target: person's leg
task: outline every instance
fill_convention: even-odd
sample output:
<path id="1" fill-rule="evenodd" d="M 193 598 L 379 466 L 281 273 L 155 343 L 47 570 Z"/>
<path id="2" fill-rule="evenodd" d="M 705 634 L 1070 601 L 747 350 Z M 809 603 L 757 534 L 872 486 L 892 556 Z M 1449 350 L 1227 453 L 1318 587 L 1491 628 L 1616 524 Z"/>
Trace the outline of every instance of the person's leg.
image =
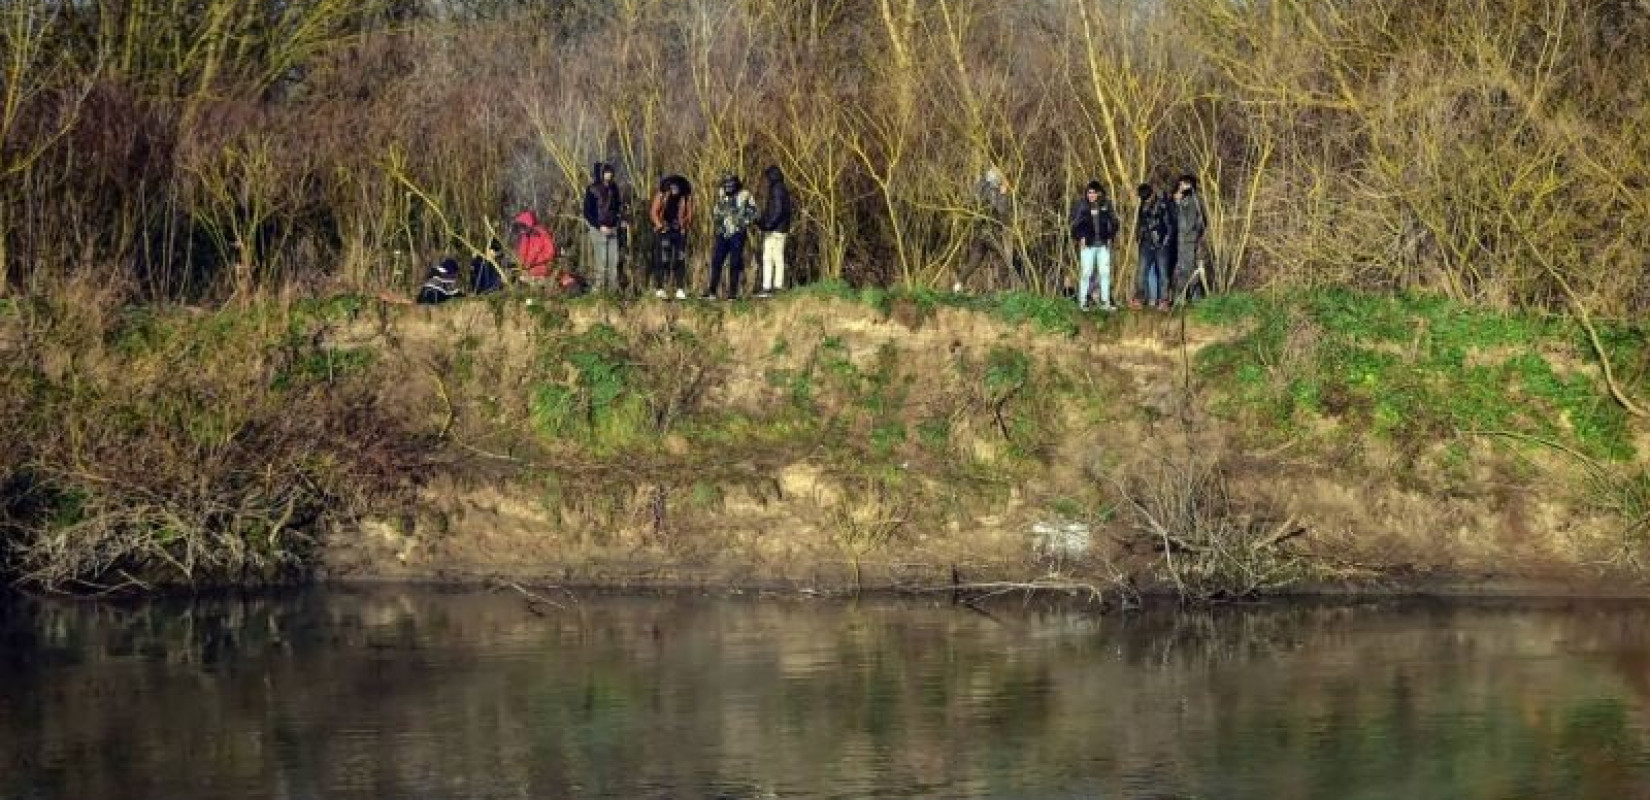
<path id="1" fill-rule="evenodd" d="M 771 238 L 775 264 L 773 282 L 769 285 L 771 290 L 776 291 L 784 290 L 785 285 L 786 271 L 785 248 L 787 237 L 787 233 L 772 233 Z"/>
<path id="2" fill-rule="evenodd" d="M 1077 299 L 1080 309 L 1086 310 L 1090 296 L 1095 265 L 1095 255 L 1097 248 L 1083 246 L 1080 250 L 1080 273 Z"/>
<path id="3" fill-rule="evenodd" d="M 1020 284 L 1017 278 L 1016 262 L 1012 234 L 1005 228 L 997 233 L 996 239 L 999 249 L 1000 289 L 1007 290 L 1018 288 Z"/>
<path id="4" fill-rule="evenodd" d="M 1198 248 L 1194 248 L 1193 267 L 1195 278 L 1191 279 L 1193 284 L 1189 287 L 1188 298 L 1201 300 L 1207 293 L 1211 278 L 1207 259 L 1200 240 Z M 1201 273 L 1196 271 L 1202 269 Z"/>
<path id="5" fill-rule="evenodd" d="M 670 253 L 669 235 L 661 232 L 657 239 L 649 272 L 650 278 L 649 282 L 655 291 L 656 296 L 662 297 L 665 291 L 667 283 L 666 272 L 668 268 Z"/>
<path id="6" fill-rule="evenodd" d="M 670 233 L 671 249 L 671 256 L 670 269 L 672 274 L 673 288 L 679 293 L 685 291 L 686 281 L 686 250 L 685 233 L 678 231 Z"/>
<path id="7" fill-rule="evenodd" d="M 615 236 L 606 236 L 605 259 L 604 263 L 606 291 L 612 293 L 617 293 L 620 289 L 618 268 L 621 252 L 620 240 Z"/>
<path id="8" fill-rule="evenodd" d="M 966 290 L 980 266 L 991 255 L 988 240 L 976 232 L 971 239 L 967 256 L 961 269 L 955 277 L 953 290 L 959 293 Z"/>
<path id="9" fill-rule="evenodd" d="M 1138 265 L 1137 284 L 1134 295 L 1135 302 L 1150 305 L 1155 302 L 1152 295 L 1153 289 L 1150 283 L 1152 248 L 1138 243 L 1137 248 Z"/>
<path id="10" fill-rule="evenodd" d="M 1114 308 L 1111 295 L 1111 251 L 1110 246 L 1102 246 L 1097 248 L 1096 258 L 1098 269 L 1100 304 L 1102 308 L 1109 310 Z"/>
<path id="11" fill-rule="evenodd" d="M 758 293 L 769 293 L 772 283 L 774 262 L 771 244 L 774 233 L 764 233 L 761 238 L 760 257 L 760 271 L 758 289 Z"/>
<path id="12" fill-rule="evenodd" d="M 706 295 L 714 299 L 718 296 L 721 280 L 722 267 L 730 252 L 729 240 L 717 235 L 714 240 L 710 272 L 709 286 Z"/>
<path id="13" fill-rule="evenodd" d="M 1162 286 L 1161 263 L 1160 258 L 1161 248 L 1143 246 L 1141 250 L 1140 268 L 1144 302 L 1148 305 L 1156 305 L 1161 298 Z"/>
<path id="14" fill-rule="evenodd" d="M 746 237 L 741 232 L 730 239 L 729 283 L 728 294 L 728 300 L 737 299 L 741 290 L 745 263 Z"/>

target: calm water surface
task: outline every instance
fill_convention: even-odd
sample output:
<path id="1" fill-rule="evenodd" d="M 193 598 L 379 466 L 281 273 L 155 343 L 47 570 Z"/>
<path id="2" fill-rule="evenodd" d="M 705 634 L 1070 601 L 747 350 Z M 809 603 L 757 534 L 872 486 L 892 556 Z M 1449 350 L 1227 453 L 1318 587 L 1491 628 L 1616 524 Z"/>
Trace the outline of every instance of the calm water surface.
<path id="1" fill-rule="evenodd" d="M 1079 611 L 1007 606 L 988 616 L 935 603 L 811 601 L 680 596 L 583 598 L 538 617 L 515 595 L 394 589 L 312 591 L 226 600 L 115 605 L 0 599 L 0 799 L 293 798 L 1629 798 L 1650 797 L 1650 619 L 1642 606 L 1582 604 L 1523 606 L 1382 604 L 1100 618 Z"/>

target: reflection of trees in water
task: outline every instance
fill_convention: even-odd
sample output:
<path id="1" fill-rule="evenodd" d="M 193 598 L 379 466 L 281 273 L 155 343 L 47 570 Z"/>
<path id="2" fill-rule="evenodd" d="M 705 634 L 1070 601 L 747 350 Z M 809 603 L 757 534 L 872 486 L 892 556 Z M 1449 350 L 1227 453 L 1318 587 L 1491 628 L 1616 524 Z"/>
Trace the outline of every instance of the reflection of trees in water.
<path id="1" fill-rule="evenodd" d="M 1631 608 L 1520 610 L 1434 605 L 1309 606 L 1102 618 L 1004 608 L 992 619 L 941 607 L 880 603 L 849 606 L 775 600 L 752 604 L 687 597 L 586 599 L 565 614 L 536 618 L 510 596 L 383 590 L 114 605 L 28 602 L 0 612 L 0 795 L 86 797 L 243 797 L 473 795 L 754 797 L 831 787 L 839 794 L 903 791 L 945 796 L 1013 796 L 1025 787 L 1106 796 L 1358 796 L 1626 796 L 1643 781 L 1646 622 Z"/>

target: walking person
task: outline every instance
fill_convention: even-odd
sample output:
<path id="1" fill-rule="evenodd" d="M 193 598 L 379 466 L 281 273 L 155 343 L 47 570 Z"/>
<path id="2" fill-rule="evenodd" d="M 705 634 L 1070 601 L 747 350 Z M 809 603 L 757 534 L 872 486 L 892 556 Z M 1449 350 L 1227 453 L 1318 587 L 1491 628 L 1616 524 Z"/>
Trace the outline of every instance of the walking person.
<path id="1" fill-rule="evenodd" d="M 1078 245 L 1080 274 L 1078 292 L 1079 308 L 1086 311 L 1097 282 L 1100 308 L 1105 311 L 1115 311 L 1111 296 L 1111 250 L 1118 228 L 1118 221 L 1102 186 L 1098 181 L 1091 181 L 1086 187 L 1083 195 L 1074 205 L 1071 222 L 1072 234 Z"/>
<path id="2" fill-rule="evenodd" d="M 1170 238 L 1173 231 L 1171 220 L 1175 212 L 1173 207 L 1166 198 L 1158 195 L 1150 183 L 1142 183 L 1137 187 L 1138 203 L 1136 226 L 1139 266 L 1136 295 L 1131 301 L 1131 308 L 1139 308 L 1143 302 L 1146 307 L 1166 307 L 1169 294 L 1167 274 L 1171 252 Z"/>
<path id="3" fill-rule="evenodd" d="M 756 296 L 760 298 L 771 297 L 773 293 L 784 290 L 786 265 L 785 260 L 785 242 L 790 229 L 794 210 L 790 193 L 780 169 L 776 164 L 766 168 L 767 192 L 762 213 L 757 222 L 757 227 L 763 233 L 761 255 L 762 259 L 760 288 Z"/>
<path id="4" fill-rule="evenodd" d="M 650 216 L 657 238 L 654 261 L 652 267 L 655 296 L 660 299 L 667 299 L 667 281 L 674 289 L 674 298 L 678 300 L 686 299 L 686 231 L 693 218 L 692 188 L 687 179 L 679 175 L 671 175 L 662 180 L 650 206 Z"/>
<path id="5" fill-rule="evenodd" d="M 1179 177 L 1175 195 L 1175 217 L 1176 248 L 1173 285 L 1180 302 L 1189 302 L 1202 296 L 1207 284 L 1206 275 L 1200 273 L 1207 222 L 1206 209 L 1198 191 L 1196 177 L 1188 174 Z"/>
<path id="6" fill-rule="evenodd" d="M 583 202 L 583 215 L 587 225 L 592 253 L 592 264 L 589 274 L 592 290 L 598 292 L 618 291 L 618 267 L 623 247 L 620 233 L 624 223 L 624 209 L 623 196 L 615 178 L 613 165 L 598 161 L 593 168 L 593 182 L 586 190 Z"/>
<path id="7" fill-rule="evenodd" d="M 988 281 L 989 289 L 996 290 L 999 284 L 1008 285 L 1014 273 L 1014 263 L 1010 224 L 1012 188 L 1001 171 L 995 166 L 988 168 L 974 188 L 976 206 L 971 227 L 969 251 L 962 270 L 956 276 L 953 287 L 954 294 L 964 292 L 981 266 L 989 264 Z"/>
<path id="8" fill-rule="evenodd" d="M 721 179 L 719 192 L 712 213 L 714 239 L 708 289 L 702 299 L 711 300 L 718 299 L 723 267 L 728 265 L 730 278 L 727 295 L 728 300 L 736 300 L 742 284 L 747 233 L 746 229 L 757 218 L 757 210 L 750 192 L 745 189 L 737 176 L 730 174 Z"/>

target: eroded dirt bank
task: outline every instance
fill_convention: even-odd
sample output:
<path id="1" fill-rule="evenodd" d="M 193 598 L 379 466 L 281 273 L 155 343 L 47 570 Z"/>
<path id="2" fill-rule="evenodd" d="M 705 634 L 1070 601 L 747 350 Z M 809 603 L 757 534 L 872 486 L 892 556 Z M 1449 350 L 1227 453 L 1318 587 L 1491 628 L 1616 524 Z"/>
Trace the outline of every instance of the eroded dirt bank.
<path id="1" fill-rule="evenodd" d="M 1400 438 L 1368 429 L 1355 413 L 1322 413 L 1282 430 L 1262 429 L 1240 406 L 1229 375 L 1210 368 L 1204 351 L 1238 340 L 1246 326 L 1148 313 L 1082 318 L 1047 308 L 981 310 L 907 298 L 866 302 L 813 295 L 739 307 L 660 303 L 552 305 L 468 302 L 433 308 L 368 307 L 329 324 L 322 333 L 332 353 L 366 353 L 385 408 L 440 444 L 408 501 L 329 531 L 320 550 L 325 575 L 337 579 L 451 579 L 625 585 L 937 586 L 953 582 L 1066 580 L 1109 587 L 1185 587 L 1200 593 L 1304 587 L 1567 586 L 1635 591 L 1639 584 L 1630 519 L 1593 493 L 1594 468 L 1557 449 L 1476 433 Z M 1642 472 L 1642 455 L 1610 467 Z M 1568 374 L 1584 374 L 1585 364 L 1558 364 Z"/>

